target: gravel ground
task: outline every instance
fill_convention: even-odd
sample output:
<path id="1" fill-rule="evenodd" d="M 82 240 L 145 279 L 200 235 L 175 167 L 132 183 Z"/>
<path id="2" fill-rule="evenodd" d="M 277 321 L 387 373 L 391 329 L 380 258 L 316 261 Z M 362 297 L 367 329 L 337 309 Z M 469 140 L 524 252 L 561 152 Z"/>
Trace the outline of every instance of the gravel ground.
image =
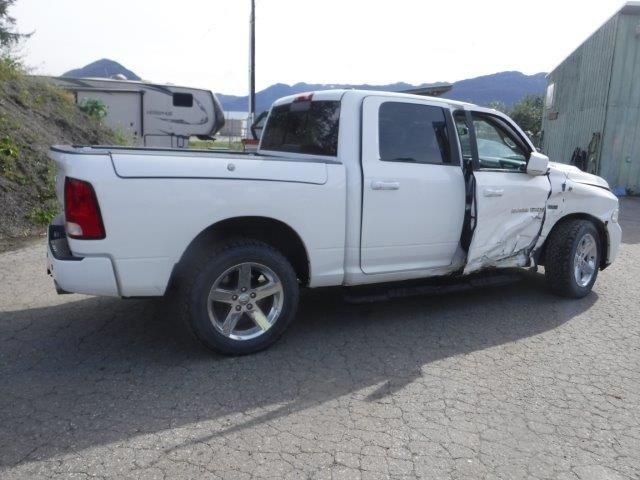
<path id="1" fill-rule="evenodd" d="M 546 291 L 540 274 L 508 286 L 439 297 L 403 299 L 372 305 L 348 305 L 333 291 L 306 293 L 298 319 L 282 340 L 268 351 L 239 359 L 210 355 L 187 336 L 163 301 L 95 298 L 78 295 L 57 296 L 44 271 L 43 241 L 0 254 L 0 475 L 1 479 L 70 478 L 385 478 L 623 479 L 640 477 L 640 199 L 626 199 L 623 204 L 624 247 L 615 265 L 601 273 L 593 293 L 579 301 L 556 298 Z"/>

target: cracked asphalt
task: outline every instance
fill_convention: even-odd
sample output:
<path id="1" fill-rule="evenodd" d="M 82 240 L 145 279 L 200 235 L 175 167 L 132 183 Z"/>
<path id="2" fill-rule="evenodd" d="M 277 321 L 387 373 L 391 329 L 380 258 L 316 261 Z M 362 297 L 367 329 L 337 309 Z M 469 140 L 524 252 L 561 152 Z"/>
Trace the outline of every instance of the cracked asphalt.
<path id="1" fill-rule="evenodd" d="M 622 204 L 623 248 L 615 264 L 600 274 L 593 293 L 581 300 L 560 299 L 547 292 L 539 274 L 510 285 L 437 297 L 419 297 L 366 305 L 346 305 L 335 291 L 310 291 L 304 295 L 298 319 L 280 342 L 265 352 L 238 359 L 210 355 L 189 337 L 162 300 L 125 300 L 74 295 L 57 296 L 44 270 L 44 240 L 37 240 L 0 255 L 0 479 L 74 478 L 199 479 L 308 478 L 316 479 L 447 478 L 610 480 L 640 477 L 640 199 L 626 199 Z"/>

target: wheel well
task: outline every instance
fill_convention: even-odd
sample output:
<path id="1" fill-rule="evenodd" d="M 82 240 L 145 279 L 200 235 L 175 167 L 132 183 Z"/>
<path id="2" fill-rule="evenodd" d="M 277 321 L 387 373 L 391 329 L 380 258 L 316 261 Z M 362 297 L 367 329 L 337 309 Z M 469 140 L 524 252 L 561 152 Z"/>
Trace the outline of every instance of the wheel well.
<path id="1" fill-rule="evenodd" d="M 215 243 L 223 241 L 228 238 L 239 237 L 248 238 L 265 242 L 280 251 L 291 263 L 301 284 L 308 285 L 310 278 L 310 266 L 307 251 L 299 235 L 289 226 L 283 222 L 268 217 L 237 217 L 221 221 L 206 228 L 192 241 L 183 254 L 176 270 L 180 271 L 191 262 L 196 261 Z"/>
<path id="2" fill-rule="evenodd" d="M 598 232 L 600 239 L 600 267 L 603 268 L 606 266 L 606 261 L 608 254 L 609 243 L 606 225 L 599 219 L 591 215 L 584 213 L 574 213 L 566 216 L 557 221 L 547 236 L 541 250 L 539 258 L 538 264 L 544 265 L 547 243 L 557 228 L 562 224 L 572 220 L 585 220 L 591 222 Z"/>

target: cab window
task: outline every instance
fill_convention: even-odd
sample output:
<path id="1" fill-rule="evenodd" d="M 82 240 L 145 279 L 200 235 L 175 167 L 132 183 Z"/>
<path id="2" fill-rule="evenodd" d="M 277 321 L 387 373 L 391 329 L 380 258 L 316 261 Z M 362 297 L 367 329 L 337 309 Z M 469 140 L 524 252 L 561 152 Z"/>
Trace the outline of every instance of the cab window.
<path id="1" fill-rule="evenodd" d="M 338 142 L 340 107 L 340 101 L 311 101 L 303 100 L 272 107 L 261 139 L 261 149 L 265 150 L 327 156 L 337 156 Z"/>
<path id="2" fill-rule="evenodd" d="M 508 130 L 501 120 L 488 116 L 473 114 L 473 123 L 476 137 L 479 165 L 480 169 L 494 169 L 520 171 L 525 171 L 527 162 L 528 154 L 521 142 L 513 133 Z"/>

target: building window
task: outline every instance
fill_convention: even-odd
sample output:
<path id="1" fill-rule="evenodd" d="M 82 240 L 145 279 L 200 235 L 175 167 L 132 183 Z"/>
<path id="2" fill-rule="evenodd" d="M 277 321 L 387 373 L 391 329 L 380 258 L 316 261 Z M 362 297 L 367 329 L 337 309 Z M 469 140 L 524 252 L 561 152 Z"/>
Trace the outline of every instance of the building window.
<path id="1" fill-rule="evenodd" d="M 189 107 L 189 108 L 193 106 L 193 95 L 186 93 L 173 93 L 173 106 L 180 107 Z"/>
<path id="2" fill-rule="evenodd" d="M 550 83 L 547 87 L 545 99 L 545 107 L 546 109 L 550 109 L 553 107 L 555 98 L 555 83 Z"/>

